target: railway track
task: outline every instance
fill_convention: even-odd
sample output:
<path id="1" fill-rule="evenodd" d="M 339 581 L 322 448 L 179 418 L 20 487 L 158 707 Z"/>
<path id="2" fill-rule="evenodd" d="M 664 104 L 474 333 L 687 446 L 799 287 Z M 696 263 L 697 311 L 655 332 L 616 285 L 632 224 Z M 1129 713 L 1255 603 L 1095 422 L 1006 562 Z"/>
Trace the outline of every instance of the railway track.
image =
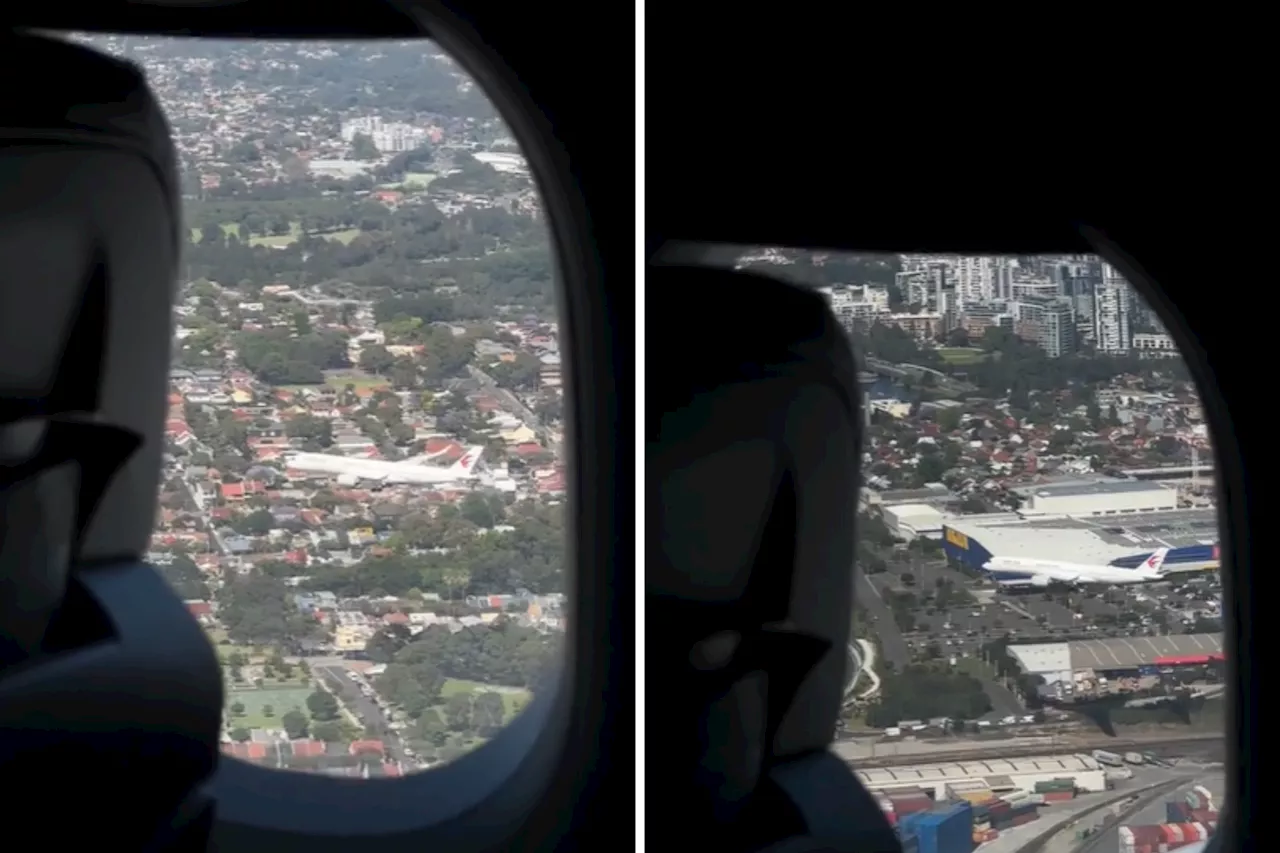
<path id="1" fill-rule="evenodd" d="M 970 750 L 948 750 L 931 753 L 916 753 L 868 758 L 852 759 L 848 762 L 860 770 L 873 768 L 983 760 L 996 757 L 1011 758 L 1053 754 L 1088 752 L 1099 749 L 1111 752 L 1144 751 L 1161 752 L 1192 748 L 1199 744 L 1209 746 L 1222 743 L 1222 735 L 1201 734 L 1175 738 L 1164 736 L 1148 738 L 1112 738 L 1103 736 L 1075 741 L 1062 740 L 1056 743 L 1018 746 L 995 744 Z"/>

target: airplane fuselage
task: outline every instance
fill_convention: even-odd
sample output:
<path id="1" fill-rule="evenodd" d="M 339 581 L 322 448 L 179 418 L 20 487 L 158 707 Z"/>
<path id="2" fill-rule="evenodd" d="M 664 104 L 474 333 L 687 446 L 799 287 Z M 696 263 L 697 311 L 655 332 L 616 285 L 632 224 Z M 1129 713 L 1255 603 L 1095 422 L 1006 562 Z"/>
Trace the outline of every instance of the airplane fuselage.
<path id="1" fill-rule="evenodd" d="M 1115 585 L 1158 582 L 1166 579 L 1162 573 L 1139 567 L 1129 569 L 1113 566 L 1105 566 L 1026 558 L 993 557 L 982 567 L 996 579 L 1004 582 L 1055 583 L 1083 584 L 1088 583 Z"/>
<path id="2" fill-rule="evenodd" d="M 374 480 L 390 484 L 441 484 L 469 480 L 476 476 L 474 470 L 461 472 L 450 469 L 413 464 L 375 460 L 357 459 L 315 453 L 311 454 L 299 454 L 288 461 L 289 467 L 306 472 L 351 477 L 367 480 Z"/>

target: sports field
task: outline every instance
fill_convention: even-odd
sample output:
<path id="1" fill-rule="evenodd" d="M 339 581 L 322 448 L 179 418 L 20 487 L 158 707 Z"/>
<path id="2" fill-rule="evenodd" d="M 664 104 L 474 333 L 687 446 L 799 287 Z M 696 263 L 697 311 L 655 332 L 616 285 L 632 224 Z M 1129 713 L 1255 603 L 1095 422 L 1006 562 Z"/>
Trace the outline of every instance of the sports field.
<path id="1" fill-rule="evenodd" d="M 232 726 L 251 729 L 258 728 L 281 728 L 280 718 L 289 711 L 296 709 L 307 714 L 306 700 L 312 691 L 307 688 L 266 688 L 262 689 L 246 689 L 229 691 L 227 695 L 227 716 Z M 245 708 L 244 715 L 232 717 L 230 711 L 231 706 L 237 703 L 243 704 Z M 272 713 L 268 715 L 266 712 L 269 707 Z"/>

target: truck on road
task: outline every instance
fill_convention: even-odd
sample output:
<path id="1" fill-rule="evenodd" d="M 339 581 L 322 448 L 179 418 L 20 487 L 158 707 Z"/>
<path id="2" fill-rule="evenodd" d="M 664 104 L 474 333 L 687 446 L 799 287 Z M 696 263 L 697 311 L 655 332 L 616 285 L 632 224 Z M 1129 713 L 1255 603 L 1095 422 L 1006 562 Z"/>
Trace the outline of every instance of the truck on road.
<path id="1" fill-rule="evenodd" d="M 1125 762 L 1124 758 L 1120 755 L 1102 750 L 1093 750 L 1092 757 L 1101 764 L 1116 767 L 1124 766 Z"/>

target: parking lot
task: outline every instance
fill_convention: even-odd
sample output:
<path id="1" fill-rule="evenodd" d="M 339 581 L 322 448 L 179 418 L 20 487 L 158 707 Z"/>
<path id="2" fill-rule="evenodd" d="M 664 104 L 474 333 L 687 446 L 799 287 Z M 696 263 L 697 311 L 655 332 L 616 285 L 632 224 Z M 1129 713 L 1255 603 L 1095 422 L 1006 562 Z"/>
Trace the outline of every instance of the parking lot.
<path id="1" fill-rule="evenodd" d="M 1015 642 L 1049 642 L 1057 640 L 1154 637 L 1169 634 L 1206 633 L 1216 632 L 1215 616 L 1220 589 L 1215 572 L 1177 578 L 1166 584 L 1104 588 L 1010 590 L 947 566 L 944 560 L 918 557 L 891 564 L 887 572 L 862 576 L 856 591 L 861 602 L 875 615 L 875 633 L 881 637 L 881 645 L 896 650 L 890 661 L 899 667 L 904 656 L 914 660 L 953 659 L 961 667 L 972 659 L 974 674 L 984 678 L 995 710 L 988 716 L 997 717 L 1021 711 L 1013 695 L 992 680 L 977 660 L 984 645 L 1007 635 Z"/>

